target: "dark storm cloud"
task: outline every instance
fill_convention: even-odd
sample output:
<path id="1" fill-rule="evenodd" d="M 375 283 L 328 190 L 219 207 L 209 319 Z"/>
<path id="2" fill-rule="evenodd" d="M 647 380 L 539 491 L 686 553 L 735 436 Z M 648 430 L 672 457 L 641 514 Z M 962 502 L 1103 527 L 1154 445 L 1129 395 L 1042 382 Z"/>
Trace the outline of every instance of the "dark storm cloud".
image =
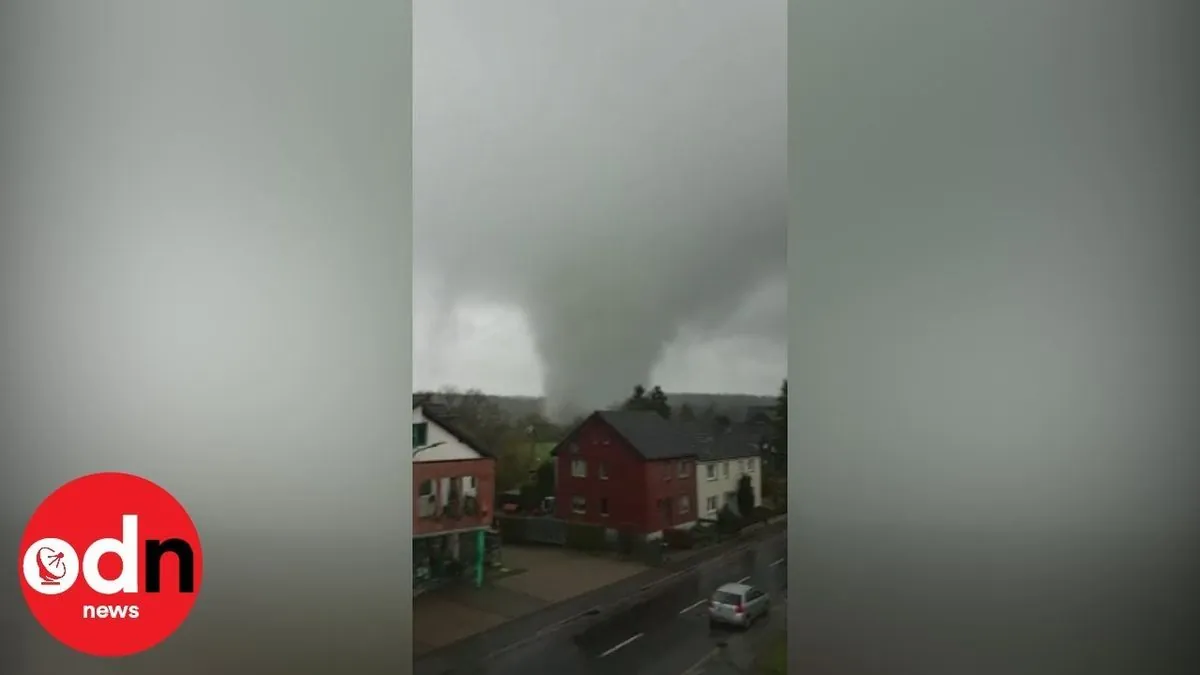
<path id="1" fill-rule="evenodd" d="M 646 378 L 683 325 L 728 331 L 731 315 L 747 297 L 783 274 L 786 264 L 786 3 L 554 2 L 491 3 L 456 0 L 418 4 L 415 10 L 414 158 L 415 246 L 418 279 L 431 279 L 448 302 L 464 298 L 519 305 L 530 323 L 542 365 L 545 393 L 558 404 L 603 405 Z M 784 339 L 782 302 L 766 312 L 751 312 L 735 329 Z"/>

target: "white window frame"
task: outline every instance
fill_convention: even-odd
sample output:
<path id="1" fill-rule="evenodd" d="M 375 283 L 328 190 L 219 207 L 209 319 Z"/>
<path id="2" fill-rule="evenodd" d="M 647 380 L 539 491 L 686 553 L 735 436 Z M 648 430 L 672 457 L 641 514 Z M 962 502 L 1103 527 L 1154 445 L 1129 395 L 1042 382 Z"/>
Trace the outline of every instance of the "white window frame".
<path id="1" fill-rule="evenodd" d="M 572 496 L 572 505 L 571 503 L 572 513 L 576 514 L 585 515 L 587 512 L 586 498 L 580 495 Z"/>
<path id="2" fill-rule="evenodd" d="M 715 481 L 717 478 L 716 465 L 713 463 L 709 463 L 705 465 L 706 467 L 706 481 Z"/>
<path id="3" fill-rule="evenodd" d="M 681 460 L 679 464 L 679 478 L 685 478 L 689 477 L 690 473 L 690 463 L 685 460 Z"/>
<path id="4" fill-rule="evenodd" d="M 724 478 L 728 479 L 730 476 L 730 469 L 729 462 L 727 461 L 722 463 L 722 473 Z"/>
<path id="5" fill-rule="evenodd" d="M 609 479 L 607 463 L 605 462 L 598 462 L 598 478 L 601 480 L 607 480 Z M 586 468 L 585 473 L 586 475 Z"/>
<path id="6" fill-rule="evenodd" d="M 609 517 L 608 502 L 607 497 L 599 499 L 599 515 L 602 517 Z"/>
<path id="7" fill-rule="evenodd" d="M 747 473 L 755 473 L 755 459 L 750 457 L 747 461 Z"/>
<path id="8" fill-rule="evenodd" d="M 681 495 L 679 498 L 679 515 L 687 515 L 690 511 L 690 497 L 687 495 Z"/>
<path id="9" fill-rule="evenodd" d="M 710 496 L 706 498 L 706 512 L 709 514 L 715 514 L 718 510 L 718 500 L 717 496 Z"/>
<path id="10" fill-rule="evenodd" d="M 572 460 L 571 469 L 571 476 L 578 478 L 586 478 L 587 474 L 587 463 L 586 459 L 577 458 Z"/>

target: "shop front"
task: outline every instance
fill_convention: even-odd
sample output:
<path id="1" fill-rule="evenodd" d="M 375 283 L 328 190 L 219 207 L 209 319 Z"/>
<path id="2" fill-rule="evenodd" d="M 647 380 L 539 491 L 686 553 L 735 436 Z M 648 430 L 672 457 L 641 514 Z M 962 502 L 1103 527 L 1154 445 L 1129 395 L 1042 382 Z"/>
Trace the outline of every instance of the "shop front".
<path id="1" fill-rule="evenodd" d="M 488 553 L 486 541 L 487 530 L 483 527 L 470 530 L 425 535 L 413 539 L 413 567 L 414 573 L 413 586 L 415 595 L 458 582 L 470 580 L 478 587 L 482 585 L 484 568 Z"/>

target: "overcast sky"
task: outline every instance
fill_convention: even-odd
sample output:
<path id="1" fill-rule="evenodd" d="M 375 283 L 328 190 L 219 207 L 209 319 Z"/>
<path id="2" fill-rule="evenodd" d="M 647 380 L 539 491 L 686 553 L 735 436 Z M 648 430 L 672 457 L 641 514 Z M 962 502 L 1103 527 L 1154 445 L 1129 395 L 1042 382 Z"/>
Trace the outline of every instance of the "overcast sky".
<path id="1" fill-rule="evenodd" d="M 737 2 L 523 0 L 501 3 L 480 0 L 417 2 L 414 9 L 414 387 L 421 389 L 452 385 L 499 393 L 546 394 L 560 403 L 587 407 L 611 402 L 639 382 L 659 384 L 670 391 L 773 393 L 786 373 L 786 3 L 781 0 Z"/>

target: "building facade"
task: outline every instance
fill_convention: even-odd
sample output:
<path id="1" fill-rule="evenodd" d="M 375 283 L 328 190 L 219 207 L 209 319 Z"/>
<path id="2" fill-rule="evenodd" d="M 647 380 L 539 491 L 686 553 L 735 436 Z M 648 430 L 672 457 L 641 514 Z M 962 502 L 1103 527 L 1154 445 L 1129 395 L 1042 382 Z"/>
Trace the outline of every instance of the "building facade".
<path id="1" fill-rule="evenodd" d="M 418 591 L 456 578 L 473 577 L 477 585 L 482 584 L 487 548 L 487 538 L 492 528 L 495 497 L 495 457 L 457 428 L 452 419 L 444 417 L 428 406 L 416 405 L 413 409 L 413 529 L 414 589 Z"/>
<path id="2" fill-rule="evenodd" d="M 739 511 L 737 494 L 742 476 L 748 476 L 754 495 L 754 506 L 762 506 L 762 475 L 758 448 L 754 446 L 749 450 L 738 451 L 746 454 L 739 456 L 715 456 L 702 454 L 698 460 L 697 499 L 700 506 L 700 517 L 707 519 L 715 519 L 720 510 L 728 506 L 737 514 Z"/>
<path id="3" fill-rule="evenodd" d="M 695 447 L 653 411 L 604 411 L 592 414 L 551 452 L 556 462 L 556 515 L 563 520 L 598 525 L 617 531 L 630 531 L 649 538 L 659 537 L 664 529 L 693 526 L 696 521 L 696 496 Z"/>

